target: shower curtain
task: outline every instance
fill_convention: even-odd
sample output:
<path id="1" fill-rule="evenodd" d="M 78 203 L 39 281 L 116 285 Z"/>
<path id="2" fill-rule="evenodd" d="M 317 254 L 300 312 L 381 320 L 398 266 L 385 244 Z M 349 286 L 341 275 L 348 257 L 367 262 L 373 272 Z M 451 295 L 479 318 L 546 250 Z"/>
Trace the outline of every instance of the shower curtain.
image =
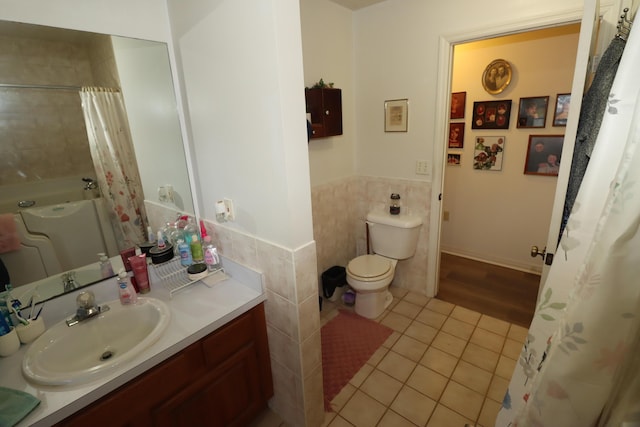
<path id="1" fill-rule="evenodd" d="M 540 294 L 535 315 L 496 423 L 500 427 L 548 426 L 583 427 L 599 425 L 616 426 L 635 411 L 640 411 L 640 386 L 638 382 L 640 341 L 640 214 L 640 83 L 636 73 L 640 66 L 640 34 L 636 28 L 631 32 L 607 101 L 607 106 L 592 155 L 547 280 Z"/>
<path id="2" fill-rule="evenodd" d="M 143 203 L 144 198 L 137 164 L 131 139 L 128 121 L 122 95 L 115 89 L 89 87 L 83 88 L 80 93 L 90 148 L 100 190 L 109 207 L 109 215 L 115 233 L 118 246 L 120 250 L 132 247 L 145 241 L 145 233 L 147 221 Z"/>

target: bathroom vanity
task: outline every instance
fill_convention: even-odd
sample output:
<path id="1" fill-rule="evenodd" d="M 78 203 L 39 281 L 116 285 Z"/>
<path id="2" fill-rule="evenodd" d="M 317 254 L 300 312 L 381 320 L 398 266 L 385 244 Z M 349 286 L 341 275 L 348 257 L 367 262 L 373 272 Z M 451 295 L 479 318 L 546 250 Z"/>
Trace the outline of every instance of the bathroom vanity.
<path id="1" fill-rule="evenodd" d="M 39 406 L 16 426 L 68 426 L 93 425 L 97 422 L 113 426 L 139 426 L 246 425 L 265 408 L 273 392 L 264 310 L 265 295 L 261 275 L 227 260 L 223 260 L 229 279 L 213 285 L 198 282 L 170 296 L 159 284 L 152 284 L 152 291 L 147 296 L 163 300 L 170 310 L 171 319 L 165 331 L 157 341 L 132 359 L 105 373 L 91 382 L 58 386 L 37 385 L 26 380 L 21 371 L 21 362 L 29 345 L 25 345 L 14 355 L 0 360 L 0 385 L 29 393 L 41 400 Z M 47 302 L 45 323 L 49 326 L 74 314 L 76 294 L 69 294 Z M 114 278 L 90 287 L 99 304 L 117 299 L 117 289 Z"/>

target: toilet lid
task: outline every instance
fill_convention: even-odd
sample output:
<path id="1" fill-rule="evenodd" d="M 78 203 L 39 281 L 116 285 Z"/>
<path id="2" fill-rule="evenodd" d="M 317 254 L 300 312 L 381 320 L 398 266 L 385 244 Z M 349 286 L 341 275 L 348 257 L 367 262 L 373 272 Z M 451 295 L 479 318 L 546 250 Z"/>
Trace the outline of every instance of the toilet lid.
<path id="1" fill-rule="evenodd" d="M 365 278 L 377 277 L 388 273 L 392 266 L 390 261 L 382 257 L 375 255 L 362 255 L 349 262 L 348 267 L 349 272 L 353 275 Z"/>

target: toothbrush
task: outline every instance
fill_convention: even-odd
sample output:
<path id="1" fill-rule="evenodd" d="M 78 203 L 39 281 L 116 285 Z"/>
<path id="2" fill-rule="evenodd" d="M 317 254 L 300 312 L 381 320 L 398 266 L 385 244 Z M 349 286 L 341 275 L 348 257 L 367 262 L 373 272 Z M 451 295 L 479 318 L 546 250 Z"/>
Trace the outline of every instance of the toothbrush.
<path id="1" fill-rule="evenodd" d="M 20 315 L 18 310 L 16 309 L 15 304 L 11 304 L 10 309 L 15 315 L 16 317 L 22 324 L 27 325 L 29 324 L 29 321 L 25 319 Z"/>
<path id="2" fill-rule="evenodd" d="M 44 307 L 45 303 L 43 303 L 37 313 L 35 317 L 36 318 L 33 318 L 34 321 L 37 320 L 41 313 Z"/>
<path id="3" fill-rule="evenodd" d="M 35 306 L 34 301 L 35 299 L 33 294 L 30 300 L 30 303 L 31 307 L 29 315 L 29 319 L 31 319 L 33 318 L 33 314 Z"/>

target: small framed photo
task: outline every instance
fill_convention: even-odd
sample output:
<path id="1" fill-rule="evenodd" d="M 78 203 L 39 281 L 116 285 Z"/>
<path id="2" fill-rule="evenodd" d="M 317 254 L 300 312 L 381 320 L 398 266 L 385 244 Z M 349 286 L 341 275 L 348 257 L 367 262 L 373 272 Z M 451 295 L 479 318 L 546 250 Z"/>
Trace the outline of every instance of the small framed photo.
<path id="1" fill-rule="evenodd" d="M 385 101 L 385 132 L 407 132 L 408 116 L 408 99 L 398 99 L 396 100 L 389 100 Z"/>
<path id="2" fill-rule="evenodd" d="M 472 129 L 508 129 L 509 125 L 511 106 L 512 100 L 501 100 L 499 101 L 484 101 L 474 102 L 473 114 Z"/>
<path id="3" fill-rule="evenodd" d="M 479 170 L 487 170 L 498 171 L 502 170 L 502 166 L 503 154 L 505 146 L 505 136 L 484 136 L 482 137 L 476 137 L 474 152 L 474 161 L 473 168 Z"/>
<path id="4" fill-rule="evenodd" d="M 466 101 L 466 92 L 456 92 L 452 93 L 451 102 L 451 106 L 450 119 L 460 119 L 464 118 Z"/>
<path id="5" fill-rule="evenodd" d="M 464 147 L 464 138 L 465 122 L 459 123 L 449 123 L 449 132 L 448 149 L 460 149 Z"/>
<path id="6" fill-rule="evenodd" d="M 461 162 L 461 153 L 448 153 L 447 164 L 451 166 L 460 166 Z"/>
<path id="7" fill-rule="evenodd" d="M 525 163 L 524 174 L 539 175 L 557 176 L 559 169 L 563 144 L 564 135 L 530 135 L 527 150 L 527 157 Z"/>
<path id="8" fill-rule="evenodd" d="M 554 112 L 553 126 L 559 127 L 566 126 L 570 107 L 571 97 L 571 93 L 565 94 L 558 94 L 556 97 L 555 114 Z"/>
<path id="9" fill-rule="evenodd" d="M 512 72 L 510 64 L 506 60 L 500 59 L 496 59 L 487 65 L 483 73 L 481 81 L 486 92 L 493 95 L 499 94 L 505 90 L 511 82 Z"/>
<path id="10" fill-rule="evenodd" d="M 520 98 L 517 126 L 519 128 L 544 128 L 547 114 L 549 96 L 543 96 L 541 97 L 532 97 Z"/>

